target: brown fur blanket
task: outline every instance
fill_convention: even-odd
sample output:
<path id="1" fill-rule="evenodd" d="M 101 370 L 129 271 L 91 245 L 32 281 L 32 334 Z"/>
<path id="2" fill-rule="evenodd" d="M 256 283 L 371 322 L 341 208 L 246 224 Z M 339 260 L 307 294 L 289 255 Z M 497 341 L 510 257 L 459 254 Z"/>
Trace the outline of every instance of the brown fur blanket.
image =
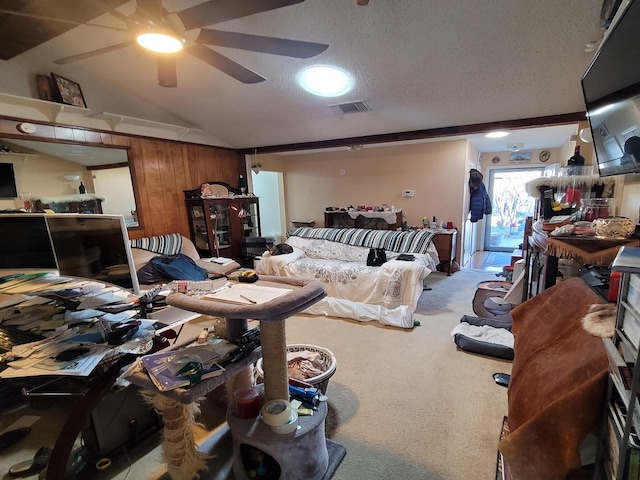
<path id="1" fill-rule="evenodd" d="M 582 328 L 581 322 L 591 305 L 604 302 L 579 278 L 572 278 L 562 282 L 532 298 L 512 310 L 515 354 L 508 391 L 508 422 L 510 434 L 499 443 L 499 448 L 511 470 L 513 477 L 519 480 L 558 480 L 567 478 L 571 471 L 580 467 L 579 445 L 591 431 L 598 431 L 605 397 L 608 362 L 601 338 L 591 335 Z"/>

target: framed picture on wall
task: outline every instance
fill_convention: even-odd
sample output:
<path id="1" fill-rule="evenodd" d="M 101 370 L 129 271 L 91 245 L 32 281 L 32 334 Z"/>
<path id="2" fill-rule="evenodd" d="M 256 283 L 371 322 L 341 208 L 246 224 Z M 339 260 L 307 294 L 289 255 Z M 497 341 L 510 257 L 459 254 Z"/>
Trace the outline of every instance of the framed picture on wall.
<path id="1" fill-rule="evenodd" d="M 55 101 L 55 97 L 53 89 L 52 80 L 49 76 L 45 75 L 36 75 L 36 82 L 38 95 L 41 100 L 51 101 Z"/>
<path id="2" fill-rule="evenodd" d="M 79 107 L 86 108 L 86 103 L 79 84 L 70 80 L 53 73 L 51 73 L 55 89 L 57 90 L 61 102 L 67 104 Z"/>
<path id="3" fill-rule="evenodd" d="M 530 163 L 531 161 L 531 152 L 514 152 L 510 154 L 510 163 Z"/>

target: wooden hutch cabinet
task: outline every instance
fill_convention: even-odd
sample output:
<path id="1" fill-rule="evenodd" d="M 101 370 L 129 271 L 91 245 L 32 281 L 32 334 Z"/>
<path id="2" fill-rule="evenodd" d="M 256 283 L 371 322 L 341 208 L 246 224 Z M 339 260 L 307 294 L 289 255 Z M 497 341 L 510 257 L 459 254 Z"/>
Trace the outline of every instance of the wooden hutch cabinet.
<path id="1" fill-rule="evenodd" d="M 201 188 L 184 191 L 191 238 L 201 257 L 228 257 L 239 261 L 246 257 L 245 238 L 250 237 L 260 237 L 259 206 L 258 198 L 252 195 L 241 195 L 240 191 L 223 182 L 208 182 L 214 189 L 214 196 L 202 196 Z"/>

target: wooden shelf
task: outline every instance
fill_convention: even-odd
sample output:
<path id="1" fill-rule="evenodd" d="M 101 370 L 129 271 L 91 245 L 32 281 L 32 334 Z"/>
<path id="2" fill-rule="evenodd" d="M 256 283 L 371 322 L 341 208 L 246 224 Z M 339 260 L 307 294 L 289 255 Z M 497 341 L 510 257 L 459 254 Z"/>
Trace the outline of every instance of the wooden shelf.
<path id="1" fill-rule="evenodd" d="M 74 113 L 82 115 L 90 113 L 89 109 L 66 104 L 47 101 L 43 100 L 17 96 L 3 93 L 0 93 L 0 102 L 7 104 L 34 109 L 44 116 L 48 120 L 53 123 L 55 123 L 61 113 Z"/>
<path id="2" fill-rule="evenodd" d="M 0 92 L 0 105 L 5 106 L 3 114 L 35 121 L 45 121 L 56 124 L 62 114 L 70 114 L 65 123 L 80 127 L 84 127 L 108 130 L 115 132 L 181 141 L 192 143 L 218 146 L 230 148 L 231 146 L 200 129 L 192 126 L 177 125 L 159 122 L 112 113 L 92 111 L 91 109 L 60 103 L 8 94 Z"/>
<path id="3" fill-rule="evenodd" d="M 6 152 L 0 151 L 0 156 L 4 155 L 7 156 L 21 157 L 25 162 L 29 157 L 35 157 L 33 158 L 41 157 L 41 155 L 39 154 L 22 153 L 18 152 Z"/>
<path id="4" fill-rule="evenodd" d="M 201 130 L 186 126 L 180 126 L 147 120 L 116 114 L 105 112 L 89 113 L 87 116 L 94 118 L 100 119 L 105 121 L 113 131 L 117 131 L 123 127 L 135 127 L 157 132 L 159 130 L 172 134 L 178 140 L 183 140 L 189 133 L 204 133 Z M 125 133 L 131 133 L 127 128 Z"/>

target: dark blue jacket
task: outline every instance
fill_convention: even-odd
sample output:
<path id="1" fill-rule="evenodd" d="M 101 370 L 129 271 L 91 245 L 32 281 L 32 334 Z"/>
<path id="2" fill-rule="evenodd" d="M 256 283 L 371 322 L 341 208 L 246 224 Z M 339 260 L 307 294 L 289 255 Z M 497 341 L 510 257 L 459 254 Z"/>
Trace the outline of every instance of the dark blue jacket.
<path id="1" fill-rule="evenodd" d="M 492 207 L 490 198 L 483 183 L 480 183 L 480 185 L 470 193 L 470 221 L 474 223 L 483 218 L 484 214 L 488 215 L 492 213 Z"/>

